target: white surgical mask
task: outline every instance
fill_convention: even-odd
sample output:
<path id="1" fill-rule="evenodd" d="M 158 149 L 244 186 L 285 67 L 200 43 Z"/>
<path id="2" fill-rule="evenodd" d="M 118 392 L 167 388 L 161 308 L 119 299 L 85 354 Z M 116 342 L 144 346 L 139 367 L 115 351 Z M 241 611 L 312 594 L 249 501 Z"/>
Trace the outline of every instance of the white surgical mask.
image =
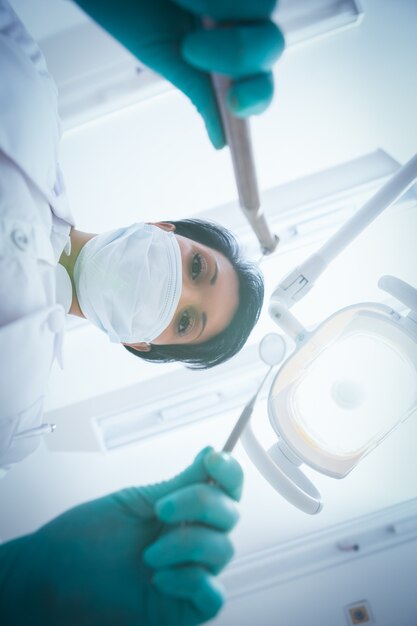
<path id="1" fill-rule="evenodd" d="M 87 319 L 107 333 L 111 341 L 127 343 L 150 342 L 157 337 L 167 328 L 173 317 L 179 301 L 182 289 L 182 266 L 180 249 L 174 233 L 149 224 L 140 223 L 97 235 L 86 243 L 80 252 L 74 267 L 74 281 L 78 300 L 81 310 Z"/>

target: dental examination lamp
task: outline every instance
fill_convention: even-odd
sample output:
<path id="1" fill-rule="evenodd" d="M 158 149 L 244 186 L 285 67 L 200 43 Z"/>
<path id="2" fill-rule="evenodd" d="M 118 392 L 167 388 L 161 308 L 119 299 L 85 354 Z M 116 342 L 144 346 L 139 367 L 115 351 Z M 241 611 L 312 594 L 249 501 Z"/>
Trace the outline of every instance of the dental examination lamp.
<path id="1" fill-rule="evenodd" d="M 385 209 L 407 190 L 417 176 L 417 155 L 415 155 L 350 219 L 314 254 L 287 276 L 272 293 L 269 310 L 272 319 L 295 343 L 294 351 L 281 365 L 270 387 L 268 401 L 269 420 L 279 440 L 266 452 L 248 423 L 241 436 L 242 444 L 251 459 L 268 482 L 293 505 L 310 514 L 318 513 L 323 508 L 320 493 L 300 469 L 302 462 L 327 476 L 343 478 L 417 408 L 417 289 L 392 276 L 383 276 L 377 284 L 411 310 L 404 316 L 387 306 L 379 303 L 363 303 L 351 305 L 335 313 L 311 331 L 307 331 L 289 309 L 305 296 L 328 265 Z"/>

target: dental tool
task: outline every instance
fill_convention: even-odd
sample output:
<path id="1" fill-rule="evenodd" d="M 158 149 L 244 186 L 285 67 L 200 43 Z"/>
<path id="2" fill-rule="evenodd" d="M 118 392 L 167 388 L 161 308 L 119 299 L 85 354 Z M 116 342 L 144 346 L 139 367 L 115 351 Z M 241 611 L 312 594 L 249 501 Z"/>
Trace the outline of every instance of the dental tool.
<path id="1" fill-rule="evenodd" d="M 212 74 L 211 78 L 221 116 L 224 131 L 230 151 L 240 206 L 260 243 L 263 255 L 270 254 L 275 250 L 279 241 L 278 236 L 272 233 L 268 225 L 261 206 L 249 126 L 248 120 L 235 117 L 229 112 L 226 105 L 226 99 L 231 80 L 227 77 L 219 74 Z M 215 24 L 210 18 L 203 18 L 203 26 L 208 29 L 213 28 Z"/>
<path id="2" fill-rule="evenodd" d="M 219 75 L 212 75 L 212 79 L 227 141 L 230 151 L 238 193 L 239 203 L 242 210 L 257 237 L 262 249 L 262 254 L 271 254 L 275 249 L 279 241 L 277 235 L 273 234 L 270 230 L 261 207 L 255 166 L 249 124 L 247 120 L 238 118 L 229 113 L 225 104 L 225 97 L 231 81 L 226 77 Z"/>
<path id="3" fill-rule="evenodd" d="M 231 452 L 234 448 L 242 433 L 251 417 L 256 400 L 265 382 L 274 366 L 282 361 L 285 355 L 286 349 L 286 345 L 282 336 L 276 333 L 269 333 L 262 338 L 259 348 L 260 357 L 269 367 L 257 390 L 250 400 L 245 406 L 241 414 L 222 449 L 225 452 Z"/>

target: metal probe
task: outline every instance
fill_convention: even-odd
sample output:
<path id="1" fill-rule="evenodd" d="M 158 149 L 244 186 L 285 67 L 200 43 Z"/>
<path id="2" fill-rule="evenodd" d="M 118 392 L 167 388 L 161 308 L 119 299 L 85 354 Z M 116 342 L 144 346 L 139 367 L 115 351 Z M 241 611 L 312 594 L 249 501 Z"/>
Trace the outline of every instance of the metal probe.
<path id="1" fill-rule="evenodd" d="M 251 226 L 261 246 L 263 254 L 271 254 L 275 249 L 279 240 L 277 236 L 270 231 L 263 212 L 260 206 L 260 200 L 248 120 L 235 117 L 227 110 L 226 99 L 231 80 L 226 76 L 218 74 L 211 74 L 212 82 L 221 116 L 226 140 L 230 150 L 240 206 Z M 203 18 L 203 26 L 208 29 L 215 27 L 215 23 L 209 18 Z"/>
<path id="2" fill-rule="evenodd" d="M 241 414 L 231 432 L 227 440 L 222 449 L 223 452 L 231 452 L 234 448 L 242 433 L 252 414 L 255 403 L 259 393 L 273 366 L 272 364 L 268 370 L 261 382 L 256 392 L 249 402 L 245 406 Z"/>
<path id="3" fill-rule="evenodd" d="M 231 452 L 235 446 L 241 435 L 252 414 L 255 403 L 262 388 L 273 367 L 279 364 L 284 359 L 286 351 L 286 344 L 282 336 L 276 333 L 269 333 L 262 338 L 259 347 L 259 353 L 261 358 L 269 367 L 267 372 L 258 387 L 256 392 L 249 402 L 245 406 L 242 412 L 223 447 L 223 451 L 227 452 Z"/>

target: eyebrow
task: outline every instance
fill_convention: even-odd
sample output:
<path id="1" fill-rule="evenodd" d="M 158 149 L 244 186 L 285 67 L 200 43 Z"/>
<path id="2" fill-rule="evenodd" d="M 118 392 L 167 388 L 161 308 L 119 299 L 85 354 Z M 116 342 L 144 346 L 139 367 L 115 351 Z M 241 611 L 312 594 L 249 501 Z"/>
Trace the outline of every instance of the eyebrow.
<path id="1" fill-rule="evenodd" d="M 217 279 L 218 273 L 218 265 L 216 261 L 215 266 L 215 270 L 213 275 L 211 279 L 210 280 L 210 285 L 214 285 Z"/>
<path id="2" fill-rule="evenodd" d="M 207 316 L 205 312 L 203 312 L 202 315 L 202 327 L 199 333 L 195 339 L 196 340 L 201 336 L 204 331 L 205 328 L 207 323 Z"/>

